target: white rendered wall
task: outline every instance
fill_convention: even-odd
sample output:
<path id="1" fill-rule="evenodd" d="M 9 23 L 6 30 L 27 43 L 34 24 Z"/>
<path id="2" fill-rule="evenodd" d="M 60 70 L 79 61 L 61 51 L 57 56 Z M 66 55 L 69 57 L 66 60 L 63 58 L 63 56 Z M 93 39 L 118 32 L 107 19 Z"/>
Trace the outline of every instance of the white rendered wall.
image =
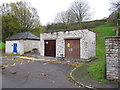
<path id="1" fill-rule="evenodd" d="M 19 50 L 20 46 L 20 41 L 19 40 L 15 40 L 13 41 L 6 41 L 6 47 L 5 52 L 8 53 L 13 53 L 13 44 L 16 43 L 17 43 L 17 51 L 19 55 L 20 51 L 20 48 Z"/>
<path id="2" fill-rule="evenodd" d="M 17 43 L 17 48 L 18 54 L 22 55 L 23 54 L 28 51 L 30 51 L 35 48 L 39 50 L 39 47 L 40 41 L 36 40 L 18 40 L 14 41 L 6 41 L 6 51 L 5 49 L 6 53 L 13 53 L 13 43 Z"/>

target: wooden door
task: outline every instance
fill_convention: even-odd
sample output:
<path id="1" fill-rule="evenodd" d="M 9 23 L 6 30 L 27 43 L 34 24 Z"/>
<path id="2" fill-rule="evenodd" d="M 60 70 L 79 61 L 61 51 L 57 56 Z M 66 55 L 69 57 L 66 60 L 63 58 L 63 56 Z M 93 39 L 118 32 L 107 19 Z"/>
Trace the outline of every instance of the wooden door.
<path id="1" fill-rule="evenodd" d="M 73 40 L 65 40 L 65 56 L 68 58 L 80 58 L 80 39 L 77 39 Z"/>
<path id="2" fill-rule="evenodd" d="M 54 40 L 45 40 L 45 56 L 57 57 L 56 56 L 56 41 Z"/>

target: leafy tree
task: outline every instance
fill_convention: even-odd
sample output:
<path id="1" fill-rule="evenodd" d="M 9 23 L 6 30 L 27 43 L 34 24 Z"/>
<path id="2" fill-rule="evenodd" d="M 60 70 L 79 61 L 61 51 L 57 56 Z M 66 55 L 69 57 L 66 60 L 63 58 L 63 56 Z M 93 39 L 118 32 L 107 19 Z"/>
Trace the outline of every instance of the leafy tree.
<path id="1" fill-rule="evenodd" d="M 16 33 L 21 32 L 29 31 L 35 33 L 35 35 L 37 31 L 38 32 L 40 33 L 42 25 L 41 27 L 40 23 L 39 16 L 38 17 L 37 10 L 30 5 L 30 3 L 21 1 L 20 2 L 12 3 L 7 3 L 0 6 L 0 12 L 1 10 L 0 15 L 1 15 L 3 19 L 2 22 L 3 22 L 2 26 L 3 36 L 4 36 L 3 39 L 6 37 L 8 37 Z M 7 34 L 5 35 L 3 34 Z"/>
<path id="2" fill-rule="evenodd" d="M 40 25 L 39 26 L 32 30 L 31 32 L 38 36 L 40 36 L 40 33 L 42 33 L 43 27 L 44 26 Z"/>
<path id="3" fill-rule="evenodd" d="M 2 15 L 2 40 L 3 42 L 5 38 L 10 37 L 10 36 L 19 32 L 21 31 L 19 30 L 23 27 L 21 27 L 18 19 L 8 15 Z"/>
<path id="4" fill-rule="evenodd" d="M 39 17 L 37 13 L 37 10 L 35 8 L 31 7 L 30 3 L 25 2 L 21 1 L 20 2 L 14 3 L 12 3 L 10 4 L 11 8 L 11 15 L 18 18 L 20 21 L 21 26 L 23 26 L 26 31 L 27 31 L 37 28 L 35 27 L 39 27 L 40 23 Z"/>

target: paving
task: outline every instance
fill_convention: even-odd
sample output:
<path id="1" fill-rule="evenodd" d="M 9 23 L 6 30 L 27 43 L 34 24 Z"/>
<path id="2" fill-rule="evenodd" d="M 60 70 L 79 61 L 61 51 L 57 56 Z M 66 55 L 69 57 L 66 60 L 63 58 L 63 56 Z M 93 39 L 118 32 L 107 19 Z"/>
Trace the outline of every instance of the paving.
<path id="1" fill-rule="evenodd" d="M 37 55 L 33 55 L 27 54 L 23 56 L 16 56 L 12 55 L 4 56 L 6 57 L 10 57 L 8 58 L 12 60 L 4 60 L 3 63 L 5 64 L 9 62 L 9 65 L 5 67 L 11 66 L 5 70 L 3 74 L 3 79 L 4 77 L 3 82 L 4 80 L 3 87 L 13 86 L 11 87 L 20 87 L 24 88 L 27 87 L 31 88 L 35 87 L 42 88 L 77 88 L 79 87 L 73 84 L 74 83 L 69 82 L 69 80 L 67 77 L 67 73 L 75 68 L 75 66 L 81 65 L 83 66 L 79 69 L 77 69 L 74 71 L 78 74 L 74 74 L 73 77 L 75 80 L 77 82 L 82 85 L 79 86 L 90 87 L 92 87 L 92 89 L 105 88 L 113 88 L 118 89 L 118 83 L 112 81 L 106 82 L 99 82 L 95 80 L 91 80 L 89 73 L 88 71 L 87 73 L 87 69 L 91 63 L 95 63 L 93 62 L 92 62 L 84 64 L 81 62 L 76 62 L 69 60 L 63 60 L 62 58 L 48 57 L 44 57 Z M 7 83 L 11 80 L 8 81 L 7 79 L 12 77 L 13 82 L 12 85 L 10 85 L 6 86 L 6 81 Z M 31 85 L 33 84 L 31 83 L 37 83 L 35 84 Z M 11 73 L 6 73 L 6 72 L 10 72 Z M 20 81 L 19 83 L 16 81 Z M 56 63 L 58 64 L 53 64 Z M 25 82 L 25 86 L 24 84 Z M 38 84 L 39 83 L 41 84 Z M 19 85 L 16 85 L 17 84 Z"/>
<path id="2" fill-rule="evenodd" d="M 49 57 L 43 56 L 31 54 L 26 54 L 23 56 L 14 56 L 14 58 L 21 58 L 21 59 L 33 61 L 38 62 L 46 62 L 51 63 L 64 64 L 75 66 L 82 65 L 83 63 L 84 62 L 74 61 L 77 59 L 71 60 L 63 59 L 63 58 Z"/>
<path id="3" fill-rule="evenodd" d="M 7 57 L 6 55 L 2 57 L 2 62 L 4 66 L 3 68 L 2 79 L 2 87 L 5 88 L 79 88 L 79 86 L 74 83 L 68 80 L 70 79 L 67 77 L 67 73 L 75 67 L 76 66 L 62 64 L 58 64 L 42 62 L 36 62 L 33 60 L 25 60 L 21 58 L 19 58 L 15 56 L 8 55 Z M 29 57 L 28 57 L 29 59 L 31 58 Z M 82 88 L 81 86 L 80 88 Z"/>

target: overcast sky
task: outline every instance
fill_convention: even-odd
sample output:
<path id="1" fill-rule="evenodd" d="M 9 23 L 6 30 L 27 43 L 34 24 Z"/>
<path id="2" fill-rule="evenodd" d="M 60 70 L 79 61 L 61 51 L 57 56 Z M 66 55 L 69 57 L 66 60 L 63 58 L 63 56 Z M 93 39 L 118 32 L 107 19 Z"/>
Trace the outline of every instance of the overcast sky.
<path id="1" fill-rule="evenodd" d="M 40 20 L 42 25 L 45 25 L 54 21 L 54 19 L 57 13 L 61 11 L 65 11 L 70 7 L 71 3 L 75 1 L 76 0 L 22 0 L 25 1 L 30 2 L 32 7 L 36 8 L 38 12 L 39 17 L 40 15 Z M 92 16 L 92 20 L 101 19 L 105 17 L 108 17 L 110 13 L 109 10 L 110 4 L 110 0 L 85 0 L 90 4 L 91 10 L 91 11 L 94 15 Z M 1 0 L 0 3 L 0 5 L 3 3 L 16 2 L 21 0 Z"/>

